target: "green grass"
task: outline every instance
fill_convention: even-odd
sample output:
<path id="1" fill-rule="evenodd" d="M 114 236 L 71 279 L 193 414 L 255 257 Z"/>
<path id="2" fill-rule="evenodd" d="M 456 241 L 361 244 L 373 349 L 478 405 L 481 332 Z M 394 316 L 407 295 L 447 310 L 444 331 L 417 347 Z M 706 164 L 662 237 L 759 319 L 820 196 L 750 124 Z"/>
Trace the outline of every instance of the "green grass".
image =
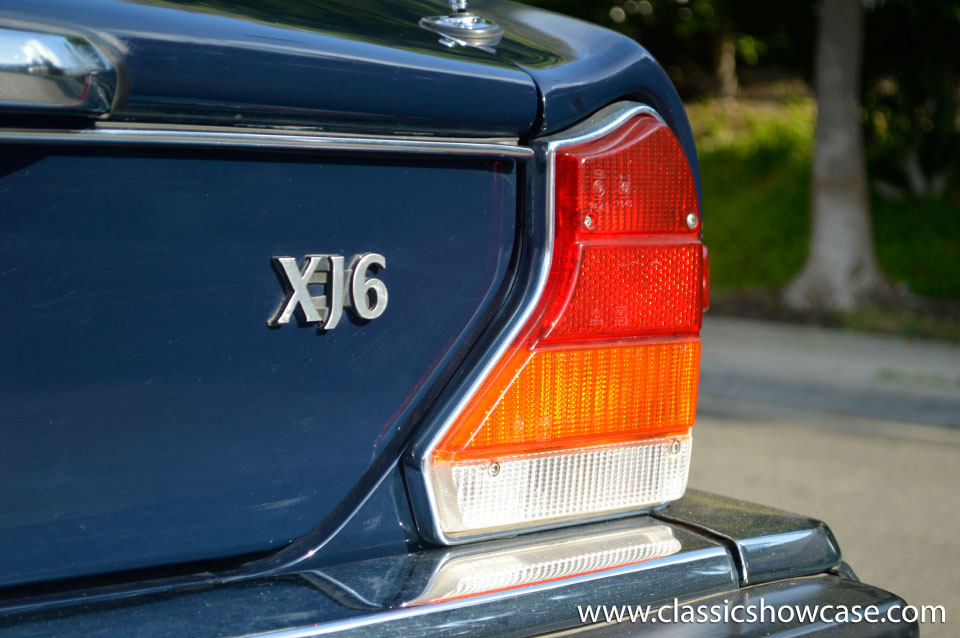
<path id="1" fill-rule="evenodd" d="M 899 201 L 892 201 L 874 195 L 871 201 L 878 258 L 883 268 L 892 279 L 905 282 L 911 292 L 924 296 L 938 298 L 960 298 L 960 208 L 947 199 L 919 198 L 905 198 Z"/>
<path id="2" fill-rule="evenodd" d="M 799 271 L 806 256 L 809 237 L 809 212 L 810 167 L 815 121 L 815 104 L 811 98 L 795 98 L 787 101 L 707 100 L 687 106 L 699 150 L 703 193 L 704 238 L 710 250 L 712 285 L 720 291 L 780 287 Z M 872 194 L 872 210 L 877 253 L 882 269 L 895 281 L 904 283 L 916 295 L 944 299 L 960 299 L 960 208 L 946 196 L 941 199 L 920 199 L 907 196 L 895 201 Z"/>
<path id="3" fill-rule="evenodd" d="M 810 100 L 787 103 L 754 103 L 713 100 L 687 106 L 700 154 L 703 199 L 704 239 L 710 250 L 712 285 L 721 288 L 736 288 L 783 285 L 800 269 L 806 256 L 809 231 L 807 217 L 810 165 L 815 108 Z"/>

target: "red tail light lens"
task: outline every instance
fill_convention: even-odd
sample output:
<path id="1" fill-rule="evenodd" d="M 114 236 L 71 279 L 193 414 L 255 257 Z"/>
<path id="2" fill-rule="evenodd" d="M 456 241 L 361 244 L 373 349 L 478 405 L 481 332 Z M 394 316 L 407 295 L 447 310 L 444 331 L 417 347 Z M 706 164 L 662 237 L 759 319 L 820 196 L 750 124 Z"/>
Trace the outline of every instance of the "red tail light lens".
<path id="1" fill-rule="evenodd" d="M 699 373 L 699 335 L 704 299 L 704 250 L 700 240 L 700 217 L 694 180 L 682 148 L 668 127 L 649 113 L 639 113 L 605 135 L 558 149 L 555 156 L 554 253 L 548 279 L 539 303 L 517 338 L 434 448 L 427 463 L 427 475 L 436 498 L 436 515 L 445 535 L 452 538 L 556 523 L 560 521 L 640 509 L 680 497 L 685 489 Z"/>
<path id="2" fill-rule="evenodd" d="M 638 115 L 609 136 L 568 147 L 556 154 L 556 183 L 557 233 L 581 231 L 581 225 L 587 215 L 594 217 L 592 227 L 585 227 L 592 234 L 695 234 L 700 229 L 687 223 L 687 214 L 700 214 L 695 184 L 685 154 L 670 129 L 652 115 Z"/>
<path id="3" fill-rule="evenodd" d="M 699 330 L 701 318 L 701 246 L 695 241 L 680 243 L 644 243 L 640 239 L 637 243 L 608 245 L 585 242 L 579 248 L 579 268 L 568 299 L 560 298 L 545 316 L 556 318 L 545 323 L 544 342 L 577 342 L 586 339 L 611 338 L 626 338 L 642 335 L 663 335 L 695 332 Z"/>

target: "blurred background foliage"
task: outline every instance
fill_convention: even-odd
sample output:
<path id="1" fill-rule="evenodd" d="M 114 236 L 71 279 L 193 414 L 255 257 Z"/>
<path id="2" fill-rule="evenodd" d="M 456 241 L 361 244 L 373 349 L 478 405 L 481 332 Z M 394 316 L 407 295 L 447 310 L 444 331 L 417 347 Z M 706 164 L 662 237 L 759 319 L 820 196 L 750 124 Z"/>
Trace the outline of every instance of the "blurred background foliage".
<path id="1" fill-rule="evenodd" d="M 711 250 L 711 272 L 719 310 L 732 298 L 738 310 L 766 315 L 778 312 L 774 291 L 793 277 L 803 265 L 809 241 L 810 173 L 817 105 L 810 89 L 818 15 L 817 1 L 761 2 L 754 0 L 526 0 L 531 4 L 591 21 L 623 33 L 644 45 L 664 66 L 687 105 L 700 156 L 704 198 L 705 238 Z M 857 327 L 888 329 L 960 339 L 960 229 L 960 0 L 867 0 L 861 116 L 871 187 L 871 205 L 877 253 L 882 268 L 912 300 L 900 310 L 868 308 L 834 320 Z"/>

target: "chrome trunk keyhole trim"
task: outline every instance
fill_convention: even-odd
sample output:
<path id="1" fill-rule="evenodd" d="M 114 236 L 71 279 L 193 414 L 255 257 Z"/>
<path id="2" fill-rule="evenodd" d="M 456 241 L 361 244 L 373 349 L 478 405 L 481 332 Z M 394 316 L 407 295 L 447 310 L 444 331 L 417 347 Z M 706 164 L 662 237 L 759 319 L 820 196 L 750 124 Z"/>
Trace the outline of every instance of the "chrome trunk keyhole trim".
<path id="1" fill-rule="evenodd" d="M 422 18 L 419 23 L 421 27 L 442 35 L 440 42 L 449 47 L 460 46 L 472 46 L 494 52 L 492 47 L 499 43 L 503 35 L 503 29 L 496 23 L 480 16 L 468 10 L 468 2 L 464 0 L 450 0 L 451 13 L 447 15 L 430 16 Z"/>

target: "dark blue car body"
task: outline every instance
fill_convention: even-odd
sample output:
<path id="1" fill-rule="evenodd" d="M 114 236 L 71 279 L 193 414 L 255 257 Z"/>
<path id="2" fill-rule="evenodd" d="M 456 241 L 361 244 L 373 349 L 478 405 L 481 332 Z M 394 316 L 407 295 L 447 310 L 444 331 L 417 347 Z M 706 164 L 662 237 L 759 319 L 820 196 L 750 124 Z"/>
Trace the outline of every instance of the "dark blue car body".
<path id="1" fill-rule="evenodd" d="M 675 598 L 826 600 L 895 607 L 899 598 L 855 581 L 826 525 L 809 519 L 696 492 L 660 512 L 627 520 L 637 526 L 668 526 L 683 548 L 671 557 L 562 581 L 433 605 L 411 605 L 440 564 L 459 557 L 618 528 L 619 520 L 447 548 L 430 545 L 417 530 L 403 470 L 404 454 L 432 426 L 528 294 L 542 241 L 543 169 L 539 141 L 619 101 L 650 105 L 675 133 L 697 175 L 696 150 L 681 102 L 658 63 L 634 41 L 595 26 L 506 1 L 475 2 L 471 8 L 504 26 L 497 50 L 447 46 L 417 21 L 447 9 L 443 3 L 408 0 L 377 2 L 7 0 L 0 5 L 0 27 L 53 30 L 93 41 L 116 62 L 118 83 L 112 108 L 99 115 L 12 108 L 0 109 L 0 292 L 6 308 L 0 351 L 0 635 L 303 636 L 325 634 L 532 635 L 578 627 L 576 603 L 665 604 Z M 265 321 L 283 297 L 269 259 L 272 255 L 385 254 L 390 310 L 372 322 L 347 316 L 333 332 L 295 324 L 271 329 Z M 630 632 L 681 631 L 632 625 Z M 824 632 L 881 630 L 824 626 Z M 686 626 L 684 636 L 712 629 Z"/>

